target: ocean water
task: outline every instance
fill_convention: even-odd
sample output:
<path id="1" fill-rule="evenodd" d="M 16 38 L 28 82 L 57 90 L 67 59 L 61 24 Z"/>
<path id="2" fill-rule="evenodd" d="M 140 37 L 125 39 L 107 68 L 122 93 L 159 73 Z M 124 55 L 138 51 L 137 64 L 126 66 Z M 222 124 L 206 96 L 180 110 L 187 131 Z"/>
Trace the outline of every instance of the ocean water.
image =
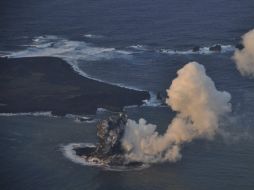
<path id="1" fill-rule="evenodd" d="M 96 142 L 96 122 L 110 112 L 100 112 L 95 116 L 96 120 L 89 123 L 77 123 L 73 118 L 53 117 L 49 114 L 19 115 L 12 116 L 0 115 L 0 143 L 1 151 L 0 158 L 1 168 L 0 172 L 1 178 L 0 183 L 1 189 L 136 189 L 245 189 L 252 190 L 254 186 L 254 156 L 253 152 L 254 144 L 254 130 L 253 126 L 254 106 L 254 80 L 242 77 L 237 70 L 231 58 L 234 51 L 234 47 L 240 40 L 242 35 L 254 27 L 254 0 L 197 0 L 193 1 L 183 0 L 160 0 L 156 1 L 148 0 L 111 0 L 107 1 L 93 0 L 46 0 L 42 1 L 22 0 L 1 0 L 0 5 L 0 55 L 12 57 L 43 56 L 61 57 L 81 75 L 105 82 L 137 89 L 147 90 L 153 94 L 159 92 L 164 93 L 176 76 L 177 70 L 190 61 L 197 61 L 205 66 L 208 74 L 214 81 L 218 89 L 228 91 L 232 96 L 232 114 L 221 125 L 231 133 L 231 137 L 225 140 L 218 138 L 211 142 L 203 141 L 195 141 L 185 146 L 183 150 L 183 159 L 176 163 L 169 163 L 157 164 L 140 171 L 114 172 L 77 164 L 65 158 L 61 150 L 61 146 L 69 143 Z M 169 108 L 158 106 L 155 101 L 146 106 L 127 108 L 129 118 L 137 119 L 142 117 L 159 126 L 158 131 L 163 133 L 174 114 Z M 223 44 L 221 53 L 212 53 L 207 49 L 215 44 Z M 194 46 L 200 46 L 202 51 L 195 53 L 191 51 Z"/>

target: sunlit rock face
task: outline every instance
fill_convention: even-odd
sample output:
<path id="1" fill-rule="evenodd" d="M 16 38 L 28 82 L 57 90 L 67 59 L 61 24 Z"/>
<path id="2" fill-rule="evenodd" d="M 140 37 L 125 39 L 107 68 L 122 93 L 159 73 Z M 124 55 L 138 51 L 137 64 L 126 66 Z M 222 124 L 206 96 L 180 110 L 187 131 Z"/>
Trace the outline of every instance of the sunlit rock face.
<path id="1" fill-rule="evenodd" d="M 97 135 L 99 139 L 99 143 L 97 147 L 96 148 L 95 154 L 101 155 L 110 156 L 118 154 L 123 154 L 124 152 L 121 145 L 121 140 L 123 136 L 124 132 L 124 129 L 127 122 L 127 117 L 125 114 L 121 113 L 119 115 L 115 115 L 110 117 L 109 118 L 98 123 L 97 128 Z"/>

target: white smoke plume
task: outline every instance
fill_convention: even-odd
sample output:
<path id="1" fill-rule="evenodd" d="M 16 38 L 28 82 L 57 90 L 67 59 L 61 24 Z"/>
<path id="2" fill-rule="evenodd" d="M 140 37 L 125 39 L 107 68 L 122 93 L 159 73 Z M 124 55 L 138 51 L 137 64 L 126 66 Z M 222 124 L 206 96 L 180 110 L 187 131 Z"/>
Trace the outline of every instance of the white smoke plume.
<path id="1" fill-rule="evenodd" d="M 243 76 L 247 76 L 254 77 L 254 29 L 253 29 L 242 36 L 242 43 L 244 47 L 242 50 L 236 50 L 234 54 L 233 59 L 235 60 L 237 68 L 239 71 Z"/>
<path id="2" fill-rule="evenodd" d="M 156 125 L 148 124 L 144 119 L 140 119 L 138 123 L 132 120 L 128 120 L 123 139 L 122 144 L 127 153 L 126 154 L 127 159 L 132 160 L 150 163 L 168 161 L 174 162 L 181 159 L 181 149 L 183 144 L 190 142 L 195 139 L 205 139 L 212 140 L 219 128 L 219 117 L 231 111 L 231 105 L 229 102 L 231 98 L 230 94 L 226 92 L 217 90 L 213 81 L 206 74 L 204 66 L 201 65 L 196 62 L 190 62 L 177 72 L 178 76 L 173 81 L 170 87 L 167 91 L 168 97 L 166 103 L 170 106 L 172 110 L 177 112 L 176 116 L 169 125 L 165 134 L 161 135 L 156 132 Z"/>

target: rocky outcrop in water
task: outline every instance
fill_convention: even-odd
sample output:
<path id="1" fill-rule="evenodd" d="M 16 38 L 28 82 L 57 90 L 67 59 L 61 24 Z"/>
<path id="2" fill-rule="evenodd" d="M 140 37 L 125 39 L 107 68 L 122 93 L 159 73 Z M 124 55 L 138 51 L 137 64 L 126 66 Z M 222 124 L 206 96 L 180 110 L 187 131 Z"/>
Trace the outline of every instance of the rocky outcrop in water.
<path id="1" fill-rule="evenodd" d="M 222 48 L 221 49 L 221 45 L 217 45 L 219 44 L 215 45 L 209 48 L 210 51 L 213 51 L 220 52 Z"/>
<path id="2" fill-rule="evenodd" d="M 235 49 L 236 47 L 239 51 L 240 50 L 244 49 L 244 45 L 240 43 L 236 45 L 235 44 Z"/>
<path id="3" fill-rule="evenodd" d="M 121 146 L 121 140 L 123 136 L 124 132 L 124 129 L 127 122 L 127 118 L 126 114 L 122 113 L 119 113 L 119 115 L 114 115 L 105 120 L 103 120 L 97 124 L 97 135 L 99 139 L 99 143 L 96 149 L 96 153 L 101 155 L 101 154 L 109 156 L 117 154 L 123 154 L 123 150 Z"/>
<path id="4" fill-rule="evenodd" d="M 200 46 L 194 46 L 192 50 L 193 52 L 197 52 L 200 51 Z"/>
<path id="5" fill-rule="evenodd" d="M 121 140 L 123 136 L 125 127 L 127 122 L 127 115 L 123 113 L 118 113 L 120 114 L 113 115 L 97 124 L 97 136 L 100 142 L 94 147 L 86 147 L 78 148 L 74 149 L 77 155 L 85 159 L 88 163 L 95 164 L 112 166 L 120 167 L 118 166 L 125 167 L 138 167 L 143 164 L 139 162 L 130 162 L 125 159 L 124 155 L 124 151 L 121 145 Z"/>

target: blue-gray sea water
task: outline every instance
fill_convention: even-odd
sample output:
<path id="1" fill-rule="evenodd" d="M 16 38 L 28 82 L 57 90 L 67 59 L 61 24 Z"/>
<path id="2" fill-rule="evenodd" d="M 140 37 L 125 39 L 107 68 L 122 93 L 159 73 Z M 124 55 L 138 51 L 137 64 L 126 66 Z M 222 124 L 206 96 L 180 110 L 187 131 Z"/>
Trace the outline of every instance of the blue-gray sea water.
<path id="1" fill-rule="evenodd" d="M 230 132 L 230 137 L 226 139 L 216 139 L 212 141 L 194 141 L 184 147 L 182 160 L 175 163 L 168 163 L 156 164 L 144 170 L 123 172 L 108 171 L 74 163 L 64 157 L 60 147 L 65 144 L 76 142 L 96 142 L 96 122 L 86 123 L 77 123 L 71 118 L 39 116 L 0 116 L 0 178 L 0 188 L 4 190 L 28 189 L 75 189 L 79 190 L 87 189 L 92 190 L 149 189 L 204 190 L 223 189 L 230 190 L 235 189 L 250 190 L 254 189 L 254 126 L 254 79 L 242 77 L 237 70 L 232 59 L 235 45 L 241 40 L 241 36 L 254 27 L 254 0 L 156 0 L 46 0 L 42 1 L 26 0 L 0 0 L 0 55 L 12 57 L 41 56 L 55 56 L 63 59 L 73 66 L 76 71 L 85 76 L 117 85 L 147 90 L 155 94 L 159 92 L 164 93 L 176 76 L 177 70 L 190 61 L 197 61 L 205 66 L 208 74 L 212 79 L 218 89 L 228 91 L 232 96 L 232 113 L 222 125 Z M 167 107 L 151 106 L 127 108 L 129 117 L 135 119 L 142 117 L 159 126 L 159 131 L 163 132 L 172 118 L 173 113 Z M 221 44 L 223 50 L 219 53 L 211 53 L 207 48 L 215 44 Z M 192 52 L 193 46 L 200 46 L 201 50 L 197 53 Z M 95 118 L 100 119 L 106 112 L 98 112 Z"/>

